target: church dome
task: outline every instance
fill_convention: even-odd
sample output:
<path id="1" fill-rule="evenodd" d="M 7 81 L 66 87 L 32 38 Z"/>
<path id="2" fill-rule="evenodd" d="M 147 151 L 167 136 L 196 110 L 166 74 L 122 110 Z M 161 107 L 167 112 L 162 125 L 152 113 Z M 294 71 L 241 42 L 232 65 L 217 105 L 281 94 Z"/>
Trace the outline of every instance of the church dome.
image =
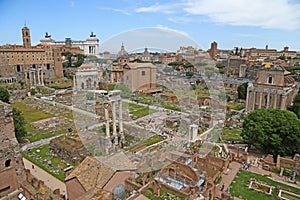
<path id="1" fill-rule="evenodd" d="M 127 51 L 126 51 L 124 46 L 122 42 L 121 50 L 118 52 L 118 56 L 119 58 L 124 57 L 128 57 L 128 55 Z"/>

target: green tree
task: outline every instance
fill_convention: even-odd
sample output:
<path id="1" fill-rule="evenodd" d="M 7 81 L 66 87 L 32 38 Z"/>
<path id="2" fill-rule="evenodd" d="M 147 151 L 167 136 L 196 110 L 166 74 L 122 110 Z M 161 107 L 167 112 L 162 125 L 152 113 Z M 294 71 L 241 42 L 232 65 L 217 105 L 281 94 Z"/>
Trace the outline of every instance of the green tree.
<path id="1" fill-rule="evenodd" d="M 194 72 L 190 71 L 187 71 L 186 74 L 186 76 L 190 78 L 191 77 L 194 75 Z"/>
<path id="2" fill-rule="evenodd" d="M 299 93 L 300 89 L 298 92 L 298 93 L 295 98 L 293 104 L 290 109 L 292 111 L 297 115 L 300 120 L 300 91 Z"/>
<path id="3" fill-rule="evenodd" d="M 6 103 L 10 103 L 9 102 L 10 95 L 7 89 L 3 87 L 0 87 L 0 100 Z"/>
<path id="4" fill-rule="evenodd" d="M 238 94 L 238 99 L 246 99 L 247 93 L 247 91 L 248 83 L 243 83 L 242 85 L 238 86 L 237 90 Z"/>
<path id="5" fill-rule="evenodd" d="M 13 108 L 13 115 L 15 131 L 15 135 L 18 141 L 21 142 L 23 138 L 27 133 L 25 127 L 25 121 L 23 115 L 20 111 L 15 108 Z"/>
<path id="6" fill-rule="evenodd" d="M 300 151 L 300 121 L 294 113 L 290 111 L 271 108 L 266 109 L 258 109 L 253 111 L 245 117 L 243 124 L 243 129 L 241 135 L 246 143 L 254 146 L 259 150 L 265 153 L 269 153 L 275 155 L 276 158 L 278 154 L 279 155 L 286 156 L 291 156 Z"/>
<path id="7" fill-rule="evenodd" d="M 127 85 L 123 84 L 117 84 L 114 89 L 117 90 L 121 90 L 121 94 L 120 94 L 122 98 L 129 98 L 131 97 L 131 93 L 132 93 L 130 89 L 129 89 Z"/>
<path id="8" fill-rule="evenodd" d="M 30 88 L 30 93 L 33 97 L 37 92 L 34 88 L 31 89 Z"/>

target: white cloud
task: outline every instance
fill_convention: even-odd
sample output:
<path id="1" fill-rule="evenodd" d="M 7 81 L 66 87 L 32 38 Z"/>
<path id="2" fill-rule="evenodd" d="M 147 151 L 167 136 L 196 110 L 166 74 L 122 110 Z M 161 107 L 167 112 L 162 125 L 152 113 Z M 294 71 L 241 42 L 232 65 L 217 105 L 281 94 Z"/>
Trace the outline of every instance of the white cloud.
<path id="1" fill-rule="evenodd" d="M 207 16 L 209 20 L 215 23 L 235 25 L 250 26 L 255 26 L 265 28 L 272 28 L 277 29 L 292 30 L 299 29 L 300 25 L 300 3 L 293 2 L 288 0 L 274 0 L 270 1 L 262 0 L 221 0 L 187 0 L 186 3 L 187 3 L 184 9 L 188 14 L 193 15 L 198 15 Z"/>
<path id="2" fill-rule="evenodd" d="M 102 7 L 98 9 L 104 10 L 107 10 L 119 13 L 126 15 L 131 15 L 128 11 L 124 9 L 111 8 L 103 7 L 105 8 Z"/>
<path id="3" fill-rule="evenodd" d="M 147 12 L 151 13 L 155 13 L 159 12 L 169 14 L 174 13 L 177 11 L 175 10 L 178 6 L 179 7 L 180 4 L 176 3 L 166 4 L 163 5 L 158 3 L 154 3 L 156 4 L 146 7 L 140 7 L 135 9 L 135 12 L 140 13 Z"/>
<path id="4" fill-rule="evenodd" d="M 159 24 L 154 28 L 159 28 L 159 29 L 171 32 L 177 33 L 187 37 L 191 37 L 186 32 L 174 29 L 167 27 Z"/>

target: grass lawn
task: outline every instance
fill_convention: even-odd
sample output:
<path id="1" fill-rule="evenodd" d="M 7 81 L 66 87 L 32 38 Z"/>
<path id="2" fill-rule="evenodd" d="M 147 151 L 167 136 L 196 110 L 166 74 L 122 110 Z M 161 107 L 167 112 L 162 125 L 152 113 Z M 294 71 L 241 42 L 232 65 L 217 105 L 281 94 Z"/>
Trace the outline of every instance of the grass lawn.
<path id="1" fill-rule="evenodd" d="M 126 151 L 130 151 L 139 146 L 146 145 L 146 146 L 150 146 L 163 140 L 160 136 L 156 135 L 153 136 L 147 139 L 146 140 L 139 143 L 133 145 L 127 148 L 126 147 Z"/>
<path id="2" fill-rule="evenodd" d="M 227 128 L 223 128 L 222 131 L 222 136 L 221 136 L 223 141 L 242 141 L 243 139 L 240 135 L 242 131 L 242 129 L 237 128 L 231 129 Z"/>
<path id="3" fill-rule="evenodd" d="M 12 103 L 12 107 L 17 109 L 21 111 L 23 114 L 25 121 L 28 123 L 34 122 L 40 120 L 49 118 L 54 116 L 48 113 L 42 111 L 35 108 L 32 108 L 26 105 L 25 103 L 21 102 L 17 102 L 13 104 Z"/>
<path id="4" fill-rule="evenodd" d="M 145 116 L 153 113 L 157 111 L 153 109 L 151 109 L 148 107 L 131 103 L 127 104 L 129 103 L 123 103 L 123 107 L 128 107 L 129 111 L 129 114 L 131 114 L 138 118 L 143 117 Z"/>
<path id="5" fill-rule="evenodd" d="M 42 131 L 26 123 L 25 128 L 28 134 L 24 137 L 24 139 L 28 139 L 31 142 L 39 141 L 39 140 L 52 137 L 56 135 L 63 134 L 67 132 L 67 130 L 59 129 L 61 130 L 56 130 L 52 132 L 46 131 Z"/>
<path id="6" fill-rule="evenodd" d="M 243 170 L 240 170 L 237 174 L 236 178 L 235 178 L 230 187 L 230 194 L 237 197 L 240 197 L 245 200 L 256 200 L 260 199 L 267 200 L 277 200 L 276 194 L 278 193 L 277 188 L 278 185 L 282 188 L 289 188 L 293 193 L 300 194 L 300 189 L 296 188 L 280 183 L 274 181 L 264 176 L 258 174 Z M 273 186 L 275 187 L 273 191 L 272 196 L 254 191 L 255 190 L 248 189 L 247 184 L 250 180 L 250 178 L 254 178 L 259 181 L 265 182 L 268 185 Z"/>
<path id="7" fill-rule="evenodd" d="M 65 179 L 65 175 L 63 169 L 64 169 L 68 166 L 66 164 L 62 162 L 60 158 L 55 157 L 51 155 L 49 147 L 49 145 L 43 145 L 43 146 L 31 149 L 29 154 L 27 151 L 22 152 L 23 157 L 27 159 L 47 172 L 63 182 L 64 182 Z M 47 161 L 45 161 L 46 159 L 49 160 L 51 160 L 51 166 L 48 165 Z M 60 168 L 59 173 L 57 173 L 56 174 L 55 169 L 57 169 Z M 41 159 L 37 159 L 38 156 Z M 39 152 L 37 151 L 38 149 L 39 151 Z M 35 154 L 35 156 L 32 155 Z"/>
<path id="8" fill-rule="evenodd" d="M 242 103 L 235 103 L 227 102 L 227 105 L 231 108 L 229 109 L 235 110 L 239 110 L 237 111 L 244 109 L 245 107 L 246 106 Z"/>

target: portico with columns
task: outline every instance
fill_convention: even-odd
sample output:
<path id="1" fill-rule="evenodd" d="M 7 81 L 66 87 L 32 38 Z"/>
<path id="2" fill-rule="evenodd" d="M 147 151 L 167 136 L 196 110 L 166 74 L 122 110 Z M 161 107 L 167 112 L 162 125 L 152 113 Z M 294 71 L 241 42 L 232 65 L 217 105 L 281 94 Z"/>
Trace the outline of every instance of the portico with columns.
<path id="1" fill-rule="evenodd" d="M 274 108 L 284 110 L 286 110 L 288 106 L 292 104 L 293 101 L 296 94 L 296 89 L 297 83 L 290 74 L 290 73 L 286 71 L 283 67 L 278 66 L 268 65 L 269 66 L 264 66 L 258 71 L 257 76 L 257 80 L 253 83 L 248 83 L 246 101 L 246 114 L 253 110 L 261 108 Z"/>
<path id="2" fill-rule="evenodd" d="M 109 91 L 106 102 L 104 102 L 104 112 L 105 122 L 106 138 L 112 138 L 114 142 L 115 145 L 120 145 L 119 142 L 119 135 L 120 137 L 120 143 L 123 137 L 124 138 L 123 122 L 122 111 L 122 100 L 120 95 L 121 91 L 117 90 L 112 90 L 114 91 Z M 112 113 L 112 120 L 110 120 L 109 113 L 109 107 L 111 107 Z M 111 136 L 110 129 L 110 122 L 112 122 L 112 134 Z M 117 123 L 119 126 L 119 134 L 117 131 Z M 117 111 L 117 106 L 119 109 L 118 114 Z"/>
<path id="3" fill-rule="evenodd" d="M 44 86 L 44 77 L 42 68 L 36 68 L 38 69 L 32 68 L 28 70 L 29 77 L 29 81 L 30 87 L 40 86 Z"/>

